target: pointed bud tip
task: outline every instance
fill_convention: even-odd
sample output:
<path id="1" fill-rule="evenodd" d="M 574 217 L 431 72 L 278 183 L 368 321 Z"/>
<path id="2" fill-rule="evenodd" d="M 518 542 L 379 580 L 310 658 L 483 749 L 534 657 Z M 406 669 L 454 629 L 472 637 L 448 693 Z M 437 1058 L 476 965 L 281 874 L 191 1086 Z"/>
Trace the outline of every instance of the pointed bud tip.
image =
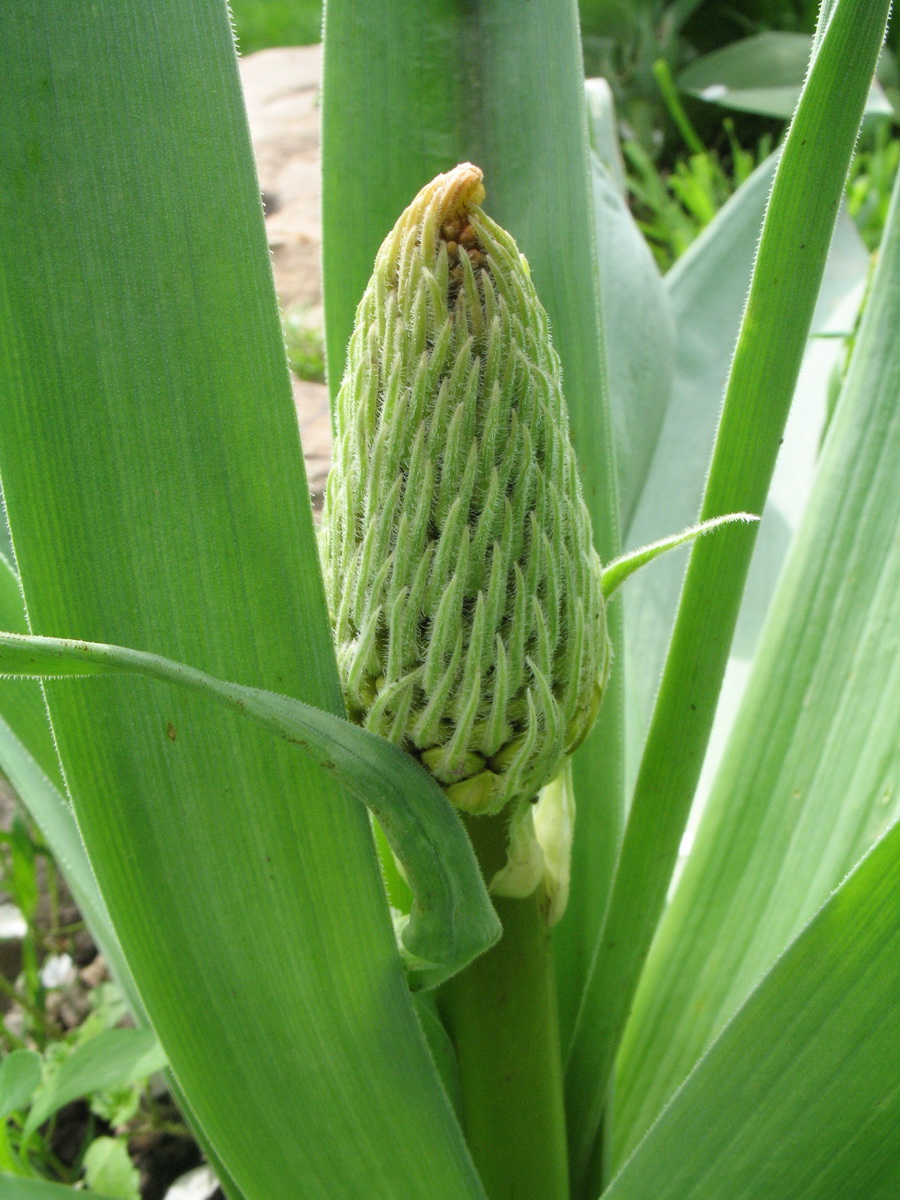
<path id="1" fill-rule="evenodd" d="M 569 436 L 560 362 L 550 339 L 549 322 L 515 240 L 480 209 L 485 193 L 480 168 L 464 162 L 426 184 L 396 221 L 378 252 L 372 278 L 361 301 L 336 410 L 336 452 L 322 517 L 323 565 L 348 711 L 370 729 L 402 746 L 429 770 L 455 806 L 473 814 L 496 812 L 511 802 L 532 800 L 593 722 L 609 659 L 601 574 Z"/>
<path id="2" fill-rule="evenodd" d="M 471 163 L 461 163 L 451 170 L 434 178 L 422 189 L 417 198 L 435 205 L 439 219 L 443 223 L 455 217 L 461 217 L 483 202 L 485 195 L 482 170 Z"/>

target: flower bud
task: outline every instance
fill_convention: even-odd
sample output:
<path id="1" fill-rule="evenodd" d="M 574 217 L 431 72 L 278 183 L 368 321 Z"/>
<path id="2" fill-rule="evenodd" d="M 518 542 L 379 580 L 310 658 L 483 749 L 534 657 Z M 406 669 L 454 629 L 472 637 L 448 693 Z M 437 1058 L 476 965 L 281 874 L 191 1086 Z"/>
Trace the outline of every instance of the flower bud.
<path id="1" fill-rule="evenodd" d="M 548 320 L 514 239 L 481 211 L 482 172 L 464 163 L 423 188 L 383 242 L 357 313 L 336 410 L 335 460 L 327 484 L 321 531 L 324 576 L 348 716 L 417 756 L 459 808 L 475 813 L 496 813 L 510 801 L 533 799 L 592 727 L 608 668 L 609 650 L 601 576 L 568 432 L 559 359 L 551 344 Z"/>

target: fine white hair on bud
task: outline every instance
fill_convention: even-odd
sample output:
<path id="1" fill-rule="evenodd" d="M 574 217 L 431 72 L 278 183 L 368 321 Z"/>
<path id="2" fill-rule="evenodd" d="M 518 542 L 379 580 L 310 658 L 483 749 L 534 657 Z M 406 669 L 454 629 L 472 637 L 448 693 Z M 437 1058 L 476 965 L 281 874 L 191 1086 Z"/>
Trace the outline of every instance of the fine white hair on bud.
<path id="1" fill-rule="evenodd" d="M 608 670 L 609 646 L 599 564 L 569 436 L 559 360 L 526 262 L 512 237 L 482 212 L 482 171 L 465 163 L 424 186 L 385 239 L 357 313 L 336 410 L 335 460 L 328 479 L 320 537 L 325 582 L 348 715 L 418 757 L 458 808 L 474 813 L 495 813 L 511 801 L 529 801 L 554 775 L 593 725 Z"/>

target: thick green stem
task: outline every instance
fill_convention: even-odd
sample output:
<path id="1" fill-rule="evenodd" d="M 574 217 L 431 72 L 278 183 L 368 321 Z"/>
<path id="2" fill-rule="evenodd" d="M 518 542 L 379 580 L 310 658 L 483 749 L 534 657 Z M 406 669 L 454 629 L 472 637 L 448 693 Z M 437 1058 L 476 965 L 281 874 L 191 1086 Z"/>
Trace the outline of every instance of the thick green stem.
<path id="1" fill-rule="evenodd" d="M 498 944 L 443 986 L 438 997 L 439 1008 L 457 1051 L 462 1093 L 463 1129 L 490 1200 L 568 1200 L 569 1190 L 558 1023 L 550 937 L 539 892 L 525 899 L 495 898 L 495 905 L 505 933 Z M 487 882 L 506 860 L 507 816 L 467 819 L 467 826 Z"/>

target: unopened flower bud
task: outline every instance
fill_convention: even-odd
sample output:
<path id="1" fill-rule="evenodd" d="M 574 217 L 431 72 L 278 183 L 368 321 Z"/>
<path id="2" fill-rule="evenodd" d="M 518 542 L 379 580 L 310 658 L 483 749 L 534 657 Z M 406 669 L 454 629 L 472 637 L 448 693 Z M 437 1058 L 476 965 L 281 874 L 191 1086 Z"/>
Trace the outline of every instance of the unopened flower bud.
<path id="1" fill-rule="evenodd" d="M 336 411 L 335 463 L 328 479 L 321 534 L 324 575 L 348 715 L 418 757 L 458 807 L 473 813 L 495 813 L 510 801 L 534 798 L 592 726 L 608 668 L 609 650 L 601 576 L 568 432 L 559 359 L 551 344 L 548 320 L 514 240 L 479 209 L 484 196 L 481 170 L 465 163 L 429 183 L 400 217 L 377 254 L 373 276 L 359 305 Z"/>

